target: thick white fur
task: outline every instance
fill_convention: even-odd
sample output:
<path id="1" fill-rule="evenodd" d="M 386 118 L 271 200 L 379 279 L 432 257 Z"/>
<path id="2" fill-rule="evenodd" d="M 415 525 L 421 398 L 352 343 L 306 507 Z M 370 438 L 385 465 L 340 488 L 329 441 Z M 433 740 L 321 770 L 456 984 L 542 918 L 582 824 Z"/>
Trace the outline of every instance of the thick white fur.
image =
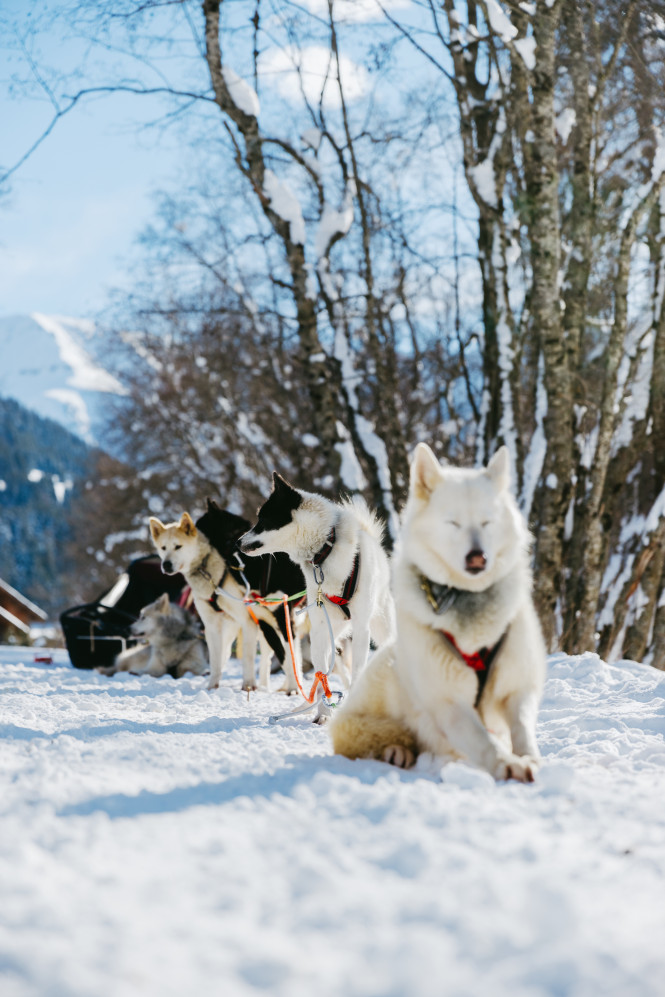
<path id="1" fill-rule="evenodd" d="M 111 667 L 99 669 L 109 675 L 122 671 L 159 677 L 165 675 L 170 668 L 175 668 L 179 678 L 188 671 L 200 676 L 207 671 L 208 663 L 202 641 L 197 637 L 191 616 L 184 610 L 170 603 L 167 593 L 143 608 L 138 620 L 130 627 L 133 636 L 148 641 L 119 653 Z M 184 630 L 190 635 L 187 639 L 180 639 Z"/>
<path id="2" fill-rule="evenodd" d="M 225 571 L 225 561 L 221 555 L 196 528 L 188 513 L 184 513 L 179 523 L 164 524 L 154 517 L 150 518 L 151 536 L 161 560 L 171 562 L 175 573 L 182 573 L 191 588 L 196 608 L 204 627 L 210 665 L 209 689 L 218 688 L 224 665 L 229 661 L 234 640 L 241 632 L 243 652 L 243 690 L 256 690 L 255 659 L 257 640 L 260 648 L 259 689 L 268 690 L 272 652 L 242 601 L 244 591 L 229 572 L 224 587 L 226 594 L 218 595 L 218 603 L 223 612 L 217 612 L 208 602 Z M 256 617 L 273 623 L 272 615 L 268 609 L 255 604 L 252 609 Z M 207 577 L 198 571 L 204 562 Z"/>
<path id="3" fill-rule="evenodd" d="M 545 647 L 532 599 L 528 531 L 509 489 L 510 468 L 507 448 L 501 448 L 485 470 L 464 470 L 440 465 L 430 448 L 420 443 L 412 460 L 410 490 L 393 569 L 393 588 L 397 610 L 397 638 L 395 644 L 380 651 L 332 719 L 331 730 L 335 751 L 350 757 L 376 757 L 402 765 L 410 764 L 420 750 L 444 757 L 463 757 L 496 777 L 532 781 L 540 759 L 534 730 L 545 673 Z M 457 658 L 440 633 L 443 629 L 453 635 L 459 647 L 468 655 L 495 644 L 507 630 L 507 635 L 493 664 L 477 710 L 474 706 L 478 686 L 475 672 Z M 431 606 L 421 586 L 421 577 L 474 594 L 438 615 Z M 473 576 L 465 568 L 465 555 L 476 548 L 486 552 L 486 570 Z"/>
<path id="4" fill-rule="evenodd" d="M 370 637 L 379 646 L 394 639 L 395 628 L 393 599 L 391 594 L 389 561 L 381 545 L 383 528 L 364 500 L 358 497 L 335 503 L 318 494 L 300 491 L 302 502 L 294 512 L 290 523 L 278 529 L 259 533 L 249 532 L 241 539 L 241 549 L 245 550 L 243 543 L 261 541 L 261 547 L 253 551 L 246 551 L 247 555 L 283 551 L 302 569 L 306 582 L 309 611 L 312 659 L 315 669 L 328 673 L 333 665 L 330 636 L 323 609 L 316 606 L 317 590 L 311 560 L 324 545 L 333 526 L 337 533 L 333 549 L 321 566 L 324 577 L 322 592 L 339 596 L 352 570 L 356 551 L 360 550 L 360 564 L 356 589 L 348 605 L 351 615 L 350 622 L 339 607 L 327 601 L 325 607 L 337 643 L 352 633 L 351 650 L 351 675 L 353 683 L 366 665 L 369 653 Z"/>

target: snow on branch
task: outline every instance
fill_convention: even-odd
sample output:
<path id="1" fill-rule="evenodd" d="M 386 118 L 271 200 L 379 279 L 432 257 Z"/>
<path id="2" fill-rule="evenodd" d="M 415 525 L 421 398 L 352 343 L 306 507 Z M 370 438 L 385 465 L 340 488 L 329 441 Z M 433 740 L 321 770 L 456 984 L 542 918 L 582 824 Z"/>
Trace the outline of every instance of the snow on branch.
<path id="1" fill-rule="evenodd" d="M 547 446 L 544 424 L 548 406 L 545 384 L 545 368 L 544 357 L 541 351 L 538 363 L 538 375 L 536 393 L 535 427 L 531 440 L 529 450 L 524 462 L 523 485 L 521 503 L 521 509 L 528 518 L 530 513 L 536 489 L 544 464 Z"/>
<path id="2" fill-rule="evenodd" d="M 534 70 L 536 62 L 535 56 L 536 48 L 536 42 L 534 36 L 529 36 L 516 40 L 513 44 L 516 51 L 517 51 L 528 70 Z"/>
<path id="3" fill-rule="evenodd" d="M 289 224 L 291 241 L 296 244 L 305 244 L 305 225 L 300 202 L 290 187 L 284 182 L 279 180 L 272 170 L 267 169 L 264 174 L 263 191 L 270 204 L 271 209 L 284 221 Z"/>
<path id="4" fill-rule="evenodd" d="M 645 333 L 638 329 L 628 340 L 625 346 L 617 378 L 618 382 L 615 398 L 615 413 L 620 414 L 620 421 L 615 430 L 612 440 L 611 455 L 615 456 L 621 448 L 630 446 L 633 440 L 634 426 L 645 418 L 648 410 L 651 376 L 653 367 L 654 337 L 650 326 Z"/>
<path id="5" fill-rule="evenodd" d="M 257 118 L 260 112 L 260 103 L 256 91 L 229 66 L 222 66 L 222 73 L 231 99 L 237 108 L 245 114 Z"/>
<path id="6" fill-rule="evenodd" d="M 566 145 L 572 129 L 576 123 L 576 113 L 575 109 L 568 107 L 561 111 L 555 119 L 555 129 L 560 138 L 563 145 Z"/>
<path id="7" fill-rule="evenodd" d="M 314 249 L 317 260 L 327 255 L 333 242 L 346 235 L 350 229 L 354 218 L 353 200 L 355 192 L 355 184 L 352 180 L 347 183 L 341 210 L 336 209 L 326 202 L 323 209 L 316 233 Z"/>
<path id="8" fill-rule="evenodd" d="M 498 208 L 498 200 L 494 160 L 500 148 L 506 127 L 505 111 L 501 108 L 495 131 L 486 158 L 476 165 L 469 167 L 468 172 L 469 177 L 475 188 L 478 196 L 488 205 L 494 208 Z"/>
<path id="9" fill-rule="evenodd" d="M 352 492 L 362 492 L 367 486 L 367 482 L 355 452 L 351 437 L 343 423 L 338 420 L 336 425 L 340 442 L 335 444 L 335 448 L 340 456 L 340 478 L 345 488 Z"/>
<path id="10" fill-rule="evenodd" d="M 518 32 L 517 28 L 512 23 L 509 17 L 503 9 L 498 0 L 486 0 L 485 6 L 490 26 L 493 32 L 499 36 L 506 45 L 515 38 Z"/>
<path id="11" fill-rule="evenodd" d="M 524 64 L 527 70 L 534 71 L 536 62 L 536 41 L 532 34 L 518 39 L 518 29 L 511 21 L 509 16 L 497 0 L 485 0 L 484 9 L 489 26 L 493 34 L 499 37 L 513 55 L 517 54 Z"/>

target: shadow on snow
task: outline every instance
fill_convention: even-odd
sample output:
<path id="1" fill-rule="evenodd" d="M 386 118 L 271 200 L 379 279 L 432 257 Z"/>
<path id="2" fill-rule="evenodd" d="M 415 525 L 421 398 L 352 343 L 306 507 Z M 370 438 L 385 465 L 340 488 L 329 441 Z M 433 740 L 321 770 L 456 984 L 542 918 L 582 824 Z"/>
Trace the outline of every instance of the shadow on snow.
<path id="1" fill-rule="evenodd" d="M 353 762 L 339 756 L 325 756 L 311 757 L 289 756 L 296 761 L 289 762 L 288 756 L 285 767 L 276 771 L 257 774 L 244 774 L 215 782 L 203 782 L 194 786 L 177 788 L 164 793 L 158 793 L 146 790 L 134 795 L 120 793 L 96 797 L 80 803 L 67 805 L 57 812 L 59 817 L 86 816 L 103 811 L 112 819 L 181 812 L 197 806 L 215 806 L 241 799 L 269 799 L 275 796 L 292 796 L 295 790 L 308 783 L 321 772 L 352 777 L 366 785 L 372 785 L 390 774 L 382 762 L 371 761 Z M 414 781 L 416 774 L 400 772 L 399 777 L 406 781 Z"/>

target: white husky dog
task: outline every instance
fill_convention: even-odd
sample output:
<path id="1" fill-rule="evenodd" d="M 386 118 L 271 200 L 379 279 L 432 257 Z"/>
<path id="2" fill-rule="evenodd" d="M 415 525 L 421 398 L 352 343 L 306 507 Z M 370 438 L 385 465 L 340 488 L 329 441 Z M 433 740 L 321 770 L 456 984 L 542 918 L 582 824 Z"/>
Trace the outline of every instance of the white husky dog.
<path id="1" fill-rule="evenodd" d="M 335 503 L 320 495 L 296 489 L 275 472 L 273 476 L 273 491 L 259 511 L 257 524 L 239 540 L 242 553 L 252 555 L 283 551 L 302 569 L 306 582 L 310 621 L 310 639 L 314 668 L 328 674 L 332 666 L 332 644 L 323 606 L 317 606 L 317 600 L 323 601 L 336 642 L 352 633 L 351 652 L 352 682 L 360 674 L 367 661 L 371 638 L 378 646 L 394 638 L 394 607 L 390 589 L 390 574 L 388 558 L 382 547 L 383 528 L 361 497 Z"/>
<path id="2" fill-rule="evenodd" d="M 417 446 L 411 465 L 410 490 L 393 574 L 397 616 L 397 641 L 377 654 L 332 719 L 331 732 L 335 751 L 348 757 L 375 757 L 406 768 L 421 750 L 448 757 L 462 757 L 498 778 L 532 781 L 540 760 L 534 730 L 545 673 L 545 647 L 532 598 L 528 529 L 509 490 L 509 452 L 502 446 L 484 470 L 469 470 L 440 465 L 432 451 L 423 442 Z"/>

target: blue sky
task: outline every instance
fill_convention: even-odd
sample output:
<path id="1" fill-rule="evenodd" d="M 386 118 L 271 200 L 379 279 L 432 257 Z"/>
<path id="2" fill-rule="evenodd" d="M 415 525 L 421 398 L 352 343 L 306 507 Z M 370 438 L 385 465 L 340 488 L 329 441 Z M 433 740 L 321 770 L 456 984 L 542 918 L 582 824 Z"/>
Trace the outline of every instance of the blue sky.
<path id="1" fill-rule="evenodd" d="M 0 205 L 0 308 L 3 315 L 36 311 L 86 316 L 103 305 L 108 288 L 123 282 L 131 257 L 135 237 L 152 213 L 151 191 L 168 177 L 178 158 L 167 142 L 137 132 L 137 98 L 112 97 L 75 111 L 59 123 L 55 131 L 14 177 L 10 194 Z M 28 147 L 39 130 L 36 114 L 21 115 L 21 105 L 9 109 L 3 100 L 0 111 L 3 121 L 10 119 L 14 148 Z"/>
<path id="2" fill-rule="evenodd" d="M 84 317 L 92 316 L 105 305 L 108 290 L 123 284 L 131 268 L 136 238 L 153 214 L 153 192 L 174 177 L 181 160 L 174 133 L 142 127 L 162 114 L 165 106 L 159 98 L 117 94 L 83 102 L 59 121 L 53 132 L 11 179 L 9 192 L 0 199 L 0 315 L 38 311 Z M 43 94 L 37 98 L 11 94 L 8 78 L 4 75 L 0 82 L 0 116 L 3 137 L 0 161 L 3 168 L 13 165 L 42 133 L 52 116 L 52 108 Z M 62 64 L 63 41 L 57 37 L 40 43 L 40 53 L 47 64 Z M 15 47 L 7 61 L 9 73 L 24 73 L 26 63 Z M 72 49 L 72 68 L 78 54 Z"/>

